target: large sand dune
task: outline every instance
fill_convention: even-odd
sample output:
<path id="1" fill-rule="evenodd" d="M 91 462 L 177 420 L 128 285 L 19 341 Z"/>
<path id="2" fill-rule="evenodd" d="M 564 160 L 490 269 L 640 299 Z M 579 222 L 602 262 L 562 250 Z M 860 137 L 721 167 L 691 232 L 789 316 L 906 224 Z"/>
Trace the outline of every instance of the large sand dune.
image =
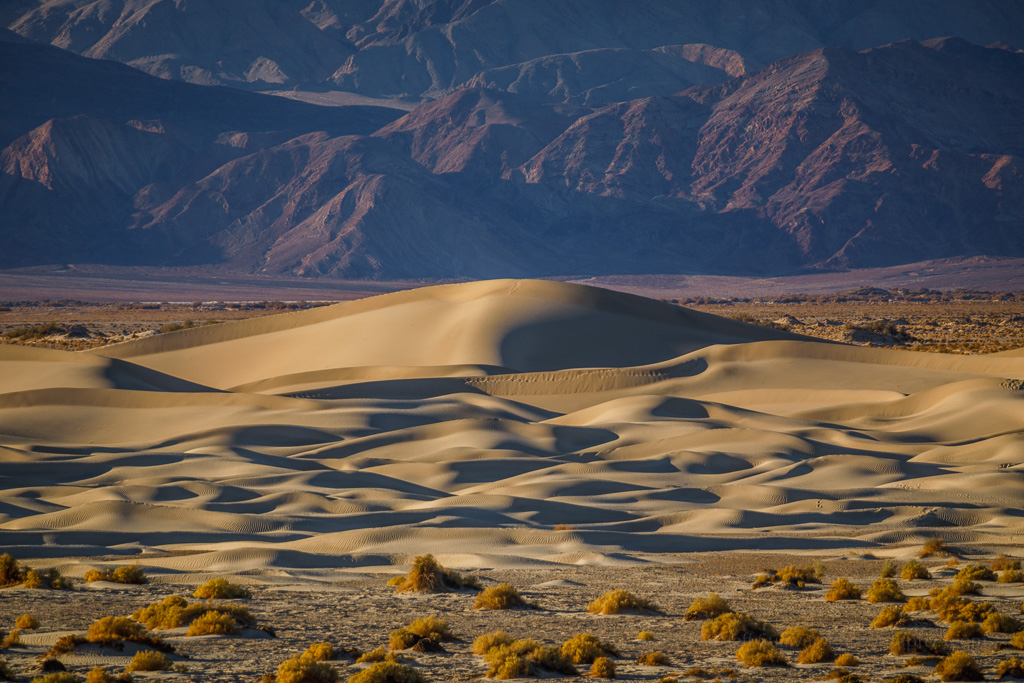
<path id="1" fill-rule="evenodd" d="M 761 549 L 833 554 L 858 553 L 938 535 L 959 543 L 1020 543 L 1024 536 L 1024 355 L 968 357 L 869 349 L 817 342 L 615 292 L 553 282 L 493 281 L 412 290 L 329 307 L 161 335 L 84 354 L 0 346 L 0 545 L 25 558 L 149 553 L 146 563 L 172 571 L 248 571 L 267 576 L 328 575 L 342 568 L 377 566 L 431 551 L 453 566 L 488 567 L 536 563 L 620 563 L 697 550 Z"/>

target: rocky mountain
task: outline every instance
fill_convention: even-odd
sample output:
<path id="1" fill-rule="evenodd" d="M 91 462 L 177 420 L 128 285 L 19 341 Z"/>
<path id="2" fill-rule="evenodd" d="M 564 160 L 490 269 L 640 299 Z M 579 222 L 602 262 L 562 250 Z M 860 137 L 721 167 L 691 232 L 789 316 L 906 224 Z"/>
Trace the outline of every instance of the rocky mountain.
<path id="1" fill-rule="evenodd" d="M 1018 5 L 989 0 L 972 5 L 930 3 L 931 13 L 911 12 L 913 4 L 854 2 L 839 5 L 783 0 L 771 4 L 642 1 L 627 13 L 608 3 L 395 0 L 382 2 L 252 3 L 252 15 L 230 42 L 204 2 L 152 0 L 21 0 L 0 10 L 0 17 L 18 30 L 0 35 L 0 268 L 64 262 L 206 266 L 240 272 L 393 279 L 707 272 L 772 274 L 810 268 L 842 269 L 978 254 L 1024 255 L 1024 54 L 1007 43 L 986 47 L 961 38 L 908 39 L 855 51 L 867 37 L 927 33 L 962 19 L 961 32 L 984 37 L 1016 36 Z M 309 50 L 333 41 L 346 56 L 338 68 L 325 53 L 280 55 L 274 63 L 290 65 L 286 83 L 334 84 L 371 94 L 426 98 L 411 111 L 378 107 L 326 107 L 229 88 L 158 78 L 116 61 L 88 58 L 28 39 L 59 20 L 67 46 L 86 53 L 101 42 L 113 57 L 131 45 L 142 48 L 163 12 L 181 43 L 166 43 L 179 62 L 188 56 L 185 20 L 196 11 L 216 30 L 204 47 L 223 69 L 213 81 L 256 87 L 244 67 L 248 38 L 284 30 L 302 47 L 302 31 L 315 31 Z M 814 48 L 775 58 L 784 44 Z M 224 56 L 232 44 L 245 59 Z"/>
<path id="2" fill-rule="evenodd" d="M 14 0 L 0 11 L 0 20 L 20 35 L 92 57 L 120 61 L 157 76 L 197 83 L 261 89 L 334 88 L 378 96 L 434 97 L 466 84 L 508 88 L 527 95 L 544 91 L 560 101 L 607 103 L 613 98 L 673 94 L 681 84 L 705 83 L 711 75 L 664 46 L 703 44 L 736 53 L 752 63 L 766 64 L 796 53 L 827 47 L 864 49 L 904 39 L 924 40 L 953 34 L 984 46 L 1000 40 L 1024 48 L 1024 6 L 1014 0 L 907 0 L 900 2 L 849 0 L 839 3 L 792 0 L 753 3 L 746 0 L 636 0 L 628 6 L 609 0 L 312 0 Z"/>

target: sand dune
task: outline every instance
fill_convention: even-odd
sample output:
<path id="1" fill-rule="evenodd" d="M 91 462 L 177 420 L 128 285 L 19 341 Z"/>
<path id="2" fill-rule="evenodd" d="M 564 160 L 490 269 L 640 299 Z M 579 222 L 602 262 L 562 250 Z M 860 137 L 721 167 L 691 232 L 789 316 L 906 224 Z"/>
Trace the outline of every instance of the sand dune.
<path id="1" fill-rule="evenodd" d="M 262 576 L 318 576 L 401 561 L 431 551 L 453 566 L 488 567 L 546 563 L 617 564 L 701 550 L 782 550 L 842 555 L 939 535 L 964 543 L 1020 543 L 1024 536 L 1024 355 L 966 357 L 870 349 L 819 342 L 605 290 L 553 282 L 493 281 L 418 289 L 312 310 L 172 333 L 80 354 L 0 345 L 0 544 L 22 557 L 61 557 L 72 574 L 91 566 L 89 556 L 142 553 L 156 573 L 243 571 Z"/>

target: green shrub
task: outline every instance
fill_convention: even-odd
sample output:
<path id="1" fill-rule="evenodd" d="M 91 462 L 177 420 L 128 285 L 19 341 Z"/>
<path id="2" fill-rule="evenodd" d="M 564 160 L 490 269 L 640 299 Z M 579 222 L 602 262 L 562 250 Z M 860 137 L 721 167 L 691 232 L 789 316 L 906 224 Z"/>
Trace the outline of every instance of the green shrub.
<path id="1" fill-rule="evenodd" d="M 966 652 L 958 651 L 945 658 L 936 665 L 935 672 L 939 676 L 941 681 L 983 681 L 984 677 L 975 660 Z"/>
<path id="2" fill-rule="evenodd" d="M 753 618 L 746 614 L 729 612 L 707 621 L 702 626 L 701 635 L 703 640 L 738 640 L 752 637 L 773 640 L 778 637 L 773 628 L 769 625 Z"/>
<path id="3" fill-rule="evenodd" d="M 421 592 L 441 592 L 465 589 L 481 590 L 482 586 L 477 578 L 464 576 L 441 566 L 431 554 L 415 557 L 410 570 L 406 576 L 398 581 L 390 580 L 389 585 L 395 586 L 396 590 L 400 592 L 410 591 Z"/>
<path id="4" fill-rule="evenodd" d="M 232 583 L 225 578 L 219 577 L 211 580 L 196 589 L 192 597 L 204 599 L 247 599 L 252 598 L 252 594 L 250 590 L 242 586 Z"/>
<path id="5" fill-rule="evenodd" d="M 147 650 L 143 650 L 136 653 L 125 669 L 129 672 L 140 671 L 160 671 L 171 670 L 173 667 L 173 662 L 167 655 L 161 652 Z"/>
<path id="6" fill-rule="evenodd" d="M 749 641 L 743 644 L 736 652 L 736 658 L 748 667 L 779 666 L 788 666 L 788 662 L 782 652 L 768 641 L 763 639 Z"/>
<path id="7" fill-rule="evenodd" d="M 853 584 L 846 578 L 838 578 L 831 586 L 825 597 L 825 601 L 857 600 L 862 597 L 862 590 Z"/>
<path id="8" fill-rule="evenodd" d="M 527 603 L 523 599 L 517 589 L 507 583 L 502 583 L 495 586 L 488 587 L 478 594 L 473 609 L 494 610 L 500 610 L 527 607 Z"/>
<path id="9" fill-rule="evenodd" d="M 922 564 L 914 559 L 905 564 L 901 572 L 901 578 L 905 580 L 927 579 L 931 579 L 932 577 L 928 569 Z"/>
<path id="10" fill-rule="evenodd" d="M 684 615 L 684 619 L 689 620 L 706 619 L 713 618 L 732 611 L 727 601 L 722 598 L 716 593 L 711 592 L 706 598 L 702 597 L 695 598 Z"/>
<path id="11" fill-rule="evenodd" d="M 892 579 L 882 578 L 875 580 L 871 588 L 867 593 L 867 601 L 872 603 L 887 602 L 899 602 L 903 601 L 907 598 Z"/>
<path id="12" fill-rule="evenodd" d="M 606 593 L 589 604 L 587 610 L 591 613 L 603 615 L 610 615 L 628 611 L 637 612 L 662 612 L 658 606 L 623 589 L 617 589 Z"/>

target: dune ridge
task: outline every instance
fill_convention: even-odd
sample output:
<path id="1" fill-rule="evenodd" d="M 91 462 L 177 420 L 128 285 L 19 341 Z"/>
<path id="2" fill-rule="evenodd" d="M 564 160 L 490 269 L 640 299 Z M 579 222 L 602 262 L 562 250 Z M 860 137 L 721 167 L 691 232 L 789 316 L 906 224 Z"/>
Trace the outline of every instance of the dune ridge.
<path id="1" fill-rule="evenodd" d="M 969 357 L 871 349 L 820 342 L 606 290 L 556 282 L 503 280 L 428 287 L 305 311 L 171 333 L 82 353 L 0 347 L 0 544 L 22 557 L 56 557 L 73 576 L 96 555 L 142 555 L 155 572 L 247 572 L 271 582 L 297 576 L 317 578 L 389 564 L 429 551 L 456 567 L 645 563 L 703 550 L 754 550 L 843 555 L 940 536 L 957 543 L 1000 544 L 1024 541 L 1024 356 L 1015 354 Z"/>

